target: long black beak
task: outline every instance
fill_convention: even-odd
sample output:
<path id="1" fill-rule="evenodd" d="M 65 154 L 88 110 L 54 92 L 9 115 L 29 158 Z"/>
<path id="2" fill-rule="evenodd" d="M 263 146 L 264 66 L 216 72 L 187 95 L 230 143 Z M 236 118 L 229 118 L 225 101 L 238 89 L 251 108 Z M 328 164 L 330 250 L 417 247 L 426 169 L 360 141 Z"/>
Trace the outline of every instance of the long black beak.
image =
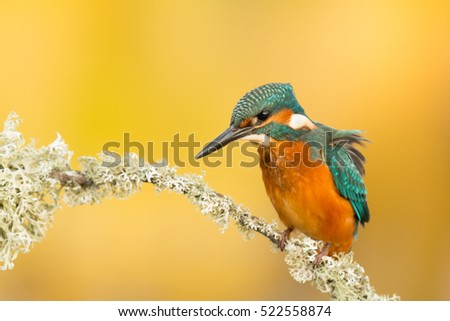
<path id="1" fill-rule="evenodd" d="M 203 150 L 198 153 L 195 157 L 195 159 L 198 159 L 208 155 L 211 153 L 220 149 L 227 145 L 229 143 L 250 134 L 253 128 L 252 127 L 236 128 L 231 126 L 211 142 L 204 147 Z"/>

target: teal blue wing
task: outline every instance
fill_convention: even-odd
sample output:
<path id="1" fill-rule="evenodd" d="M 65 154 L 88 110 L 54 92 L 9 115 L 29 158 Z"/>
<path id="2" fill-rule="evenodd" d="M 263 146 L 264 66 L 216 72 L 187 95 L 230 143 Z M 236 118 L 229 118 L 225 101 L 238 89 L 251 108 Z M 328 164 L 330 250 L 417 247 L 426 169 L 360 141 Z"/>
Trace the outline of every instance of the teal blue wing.
<path id="1" fill-rule="evenodd" d="M 367 193 L 362 176 L 365 174 L 364 166 L 365 158 L 356 146 L 365 144 L 368 140 L 361 136 L 361 131 L 357 130 L 338 130 L 317 122 L 316 124 L 322 136 L 326 137 L 324 144 L 325 148 L 324 152 L 326 162 L 332 174 L 334 182 L 340 194 L 350 201 L 355 213 L 355 216 L 362 225 L 370 220 L 370 214 L 366 199 Z"/>
<path id="2" fill-rule="evenodd" d="M 351 204 L 355 212 L 355 216 L 362 225 L 370 220 L 370 215 L 366 199 L 367 194 L 362 175 L 355 163 L 348 147 L 345 146 L 346 143 L 341 141 L 336 144 L 331 145 L 327 145 L 325 152 L 326 162 L 332 174 L 334 182 L 340 194 L 351 202 Z"/>

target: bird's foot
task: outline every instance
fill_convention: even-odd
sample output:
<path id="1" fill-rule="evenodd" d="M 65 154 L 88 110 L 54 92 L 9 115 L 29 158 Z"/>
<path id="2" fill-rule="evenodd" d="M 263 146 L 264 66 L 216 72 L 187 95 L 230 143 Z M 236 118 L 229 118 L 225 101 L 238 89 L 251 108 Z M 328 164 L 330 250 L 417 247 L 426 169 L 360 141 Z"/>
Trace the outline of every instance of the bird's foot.
<path id="1" fill-rule="evenodd" d="M 278 243 L 278 247 L 279 247 L 281 251 L 285 251 L 284 250 L 286 246 L 286 242 L 289 238 L 291 233 L 293 230 L 293 228 L 289 228 L 291 227 L 288 228 L 282 232 L 282 234 L 281 238 Z"/>
<path id="2" fill-rule="evenodd" d="M 323 256 L 325 256 L 329 254 L 330 245 L 331 245 L 330 243 L 326 243 L 324 247 L 321 250 L 316 256 L 313 262 L 313 266 L 315 267 L 319 265 L 321 263 Z"/>

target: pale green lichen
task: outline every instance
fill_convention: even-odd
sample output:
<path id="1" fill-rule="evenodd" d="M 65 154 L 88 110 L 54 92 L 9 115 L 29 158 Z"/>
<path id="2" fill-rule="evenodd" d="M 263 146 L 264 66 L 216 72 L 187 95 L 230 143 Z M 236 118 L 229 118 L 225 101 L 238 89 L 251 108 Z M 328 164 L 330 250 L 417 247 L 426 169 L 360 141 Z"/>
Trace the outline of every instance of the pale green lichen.
<path id="1" fill-rule="evenodd" d="M 219 194 L 210 188 L 206 183 L 203 175 L 178 175 L 176 169 L 168 166 L 153 166 L 141 160 L 134 154 L 124 155 L 128 158 L 115 167 L 102 166 L 109 158 L 103 153 L 96 157 L 83 157 L 79 158 L 80 170 L 76 171 L 71 169 L 69 164 L 72 153 L 59 135 L 54 142 L 47 146 L 36 148 L 33 143 L 26 145 L 22 136 L 16 129 L 21 120 L 13 112 L 5 122 L 4 129 L 0 134 L 0 269 L 12 269 L 18 254 L 28 252 L 33 244 L 42 240 L 47 230 L 53 221 L 55 209 L 59 207 L 61 201 L 70 206 L 99 203 L 106 197 L 125 198 L 140 190 L 143 183 L 152 183 L 158 191 L 167 190 L 182 194 L 206 216 L 210 218 L 218 225 L 222 232 L 229 226 L 230 221 L 235 221 L 246 239 L 252 238 L 256 232 L 265 236 L 275 244 L 282 237 L 276 222 L 269 224 L 262 219 L 251 215 L 249 211 L 233 201 L 230 197 Z M 286 248 L 286 260 L 291 275 L 298 282 L 312 282 L 320 291 L 329 293 L 333 300 L 386 300 L 399 298 L 378 295 L 370 284 L 369 279 L 361 266 L 354 262 L 352 253 L 341 255 L 337 258 L 324 257 L 322 263 L 316 267 L 312 264 L 318 249 L 323 244 L 306 237 L 288 241 Z M 273 246 L 272 251 L 279 251 Z"/>
<path id="2" fill-rule="evenodd" d="M 313 240 L 307 237 L 304 237 L 296 241 L 296 245 L 289 244 L 286 249 L 287 253 L 285 260 L 289 267 L 289 271 L 292 277 L 297 281 L 301 283 L 312 282 L 319 291 L 330 294 L 331 298 L 335 300 L 369 300 L 373 301 L 386 300 L 398 300 L 399 296 L 385 296 L 377 294 L 370 282 L 363 268 L 353 260 L 353 252 L 346 254 L 342 253 L 336 258 L 324 256 L 321 264 L 317 266 L 311 265 L 317 253 L 317 249 L 323 246 L 322 242 Z"/>
<path id="3" fill-rule="evenodd" d="M 0 259 L 1 269 L 10 269 L 14 266 L 13 262 L 20 252 L 27 253 L 34 242 L 41 241 L 53 220 L 54 211 L 58 206 L 58 195 L 59 183 L 55 180 L 50 178 L 50 172 L 56 168 L 68 170 L 71 153 L 60 137 L 48 146 L 36 148 L 33 142 L 26 146 L 22 134 L 16 130 L 20 120 L 15 113 L 11 113 L 5 123 L 4 128 L 0 135 Z"/>

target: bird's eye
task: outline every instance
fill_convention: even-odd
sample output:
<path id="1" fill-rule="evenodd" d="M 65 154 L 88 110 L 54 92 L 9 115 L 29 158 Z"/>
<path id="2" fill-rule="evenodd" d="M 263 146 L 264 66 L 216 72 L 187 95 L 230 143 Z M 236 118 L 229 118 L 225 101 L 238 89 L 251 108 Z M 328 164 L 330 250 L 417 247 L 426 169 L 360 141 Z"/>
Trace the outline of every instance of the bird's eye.
<path id="1" fill-rule="evenodd" d="M 257 119 L 261 121 L 265 121 L 269 116 L 270 115 L 270 111 L 266 110 L 263 111 L 257 115 Z"/>

